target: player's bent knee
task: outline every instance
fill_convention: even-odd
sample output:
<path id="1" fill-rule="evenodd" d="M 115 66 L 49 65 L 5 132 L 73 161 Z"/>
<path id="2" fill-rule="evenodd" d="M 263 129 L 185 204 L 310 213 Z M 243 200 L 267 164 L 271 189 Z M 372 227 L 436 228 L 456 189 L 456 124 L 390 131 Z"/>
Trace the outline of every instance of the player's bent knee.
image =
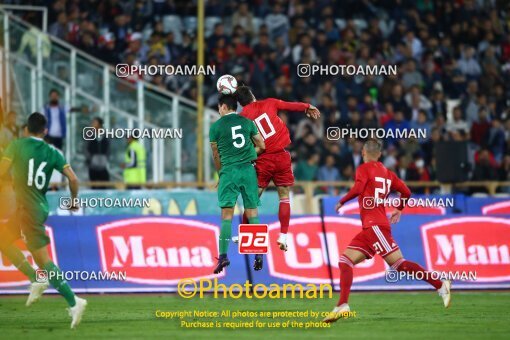
<path id="1" fill-rule="evenodd" d="M 255 209 L 245 209 L 246 217 L 248 218 L 257 217 L 258 213 L 258 211 L 255 207 Z"/>
<path id="2" fill-rule="evenodd" d="M 406 261 L 402 256 L 401 258 L 395 261 L 391 264 L 388 263 L 390 266 L 392 270 L 403 271 L 407 271 L 407 266 L 405 265 Z"/>
<path id="3" fill-rule="evenodd" d="M 288 186 L 278 186 L 277 189 L 278 195 L 280 199 L 285 198 L 289 198 L 290 187 Z"/>
<path id="4" fill-rule="evenodd" d="M 344 256 L 348 258 L 354 265 L 359 263 L 367 258 L 367 256 L 361 252 L 360 251 L 348 248 L 344 251 L 344 252 L 342 256 Z"/>

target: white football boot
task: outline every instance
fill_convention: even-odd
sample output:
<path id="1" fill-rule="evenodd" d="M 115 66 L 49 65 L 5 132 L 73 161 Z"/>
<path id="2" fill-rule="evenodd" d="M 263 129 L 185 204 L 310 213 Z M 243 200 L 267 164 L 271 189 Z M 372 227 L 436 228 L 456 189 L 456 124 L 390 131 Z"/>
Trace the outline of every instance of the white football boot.
<path id="1" fill-rule="evenodd" d="M 71 329 L 73 329 L 77 326 L 78 326 L 81 321 L 83 315 L 85 311 L 87 305 L 87 301 L 84 299 L 75 296 L 75 300 L 76 302 L 75 306 L 68 308 L 69 315 L 71 316 L 72 320 L 71 325 Z"/>
<path id="2" fill-rule="evenodd" d="M 27 307 L 38 301 L 43 294 L 45 290 L 49 287 L 49 283 L 47 282 L 32 282 L 30 286 L 29 293 L 29 295 L 27 299 L 26 304 Z"/>
<path id="3" fill-rule="evenodd" d="M 323 319 L 323 322 L 327 323 L 331 323 L 336 321 L 340 318 L 344 316 L 344 313 L 348 313 L 350 312 L 350 308 L 348 304 L 344 302 L 344 304 L 335 307 L 332 312 L 329 313 L 327 317 Z"/>
<path id="4" fill-rule="evenodd" d="M 448 308 L 450 306 L 451 296 L 451 281 L 449 280 L 444 280 L 442 285 L 440 289 L 437 290 L 437 291 L 439 295 L 443 300 L 443 301 L 445 308 Z"/>
<path id="5" fill-rule="evenodd" d="M 288 248 L 286 243 L 286 239 L 287 235 L 282 233 L 281 232 L 277 241 L 277 243 L 280 249 L 284 251 L 287 251 Z"/>

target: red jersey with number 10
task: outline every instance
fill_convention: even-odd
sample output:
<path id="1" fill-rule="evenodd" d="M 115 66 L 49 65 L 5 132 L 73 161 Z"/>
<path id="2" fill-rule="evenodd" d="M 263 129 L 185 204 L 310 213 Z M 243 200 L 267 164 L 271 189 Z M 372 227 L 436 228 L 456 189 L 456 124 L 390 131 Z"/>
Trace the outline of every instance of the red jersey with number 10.
<path id="1" fill-rule="evenodd" d="M 348 201 L 358 196 L 360 214 L 363 228 L 369 228 L 376 225 L 381 226 L 389 226 L 389 222 L 386 213 L 384 204 L 378 202 L 378 200 L 384 200 L 392 190 L 401 193 L 400 206 L 396 208 L 400 210 L 404 208 L 406 200 L 410 197 L 411 193 L 406 184 L 391 171 L 386 168 L 381 162 L 377 162 L 371 161 L 358 166 L 355 177 L 355 184 L 351 189 L 340 201 L 343 205 Z"/>
<path id="2" fill-rule="evenodd" d="M 287 102 L 272 98 L 255 101 L 243 107 L 241 115 L 255 122 L 256 125 L 259 132 L 264 139 L 266 148 L 265 152 L 266 154 L 279 152 L 286 148 L 291 143 L 289 131 L 287 127 L 283 121 L 277 115 L 279 110 L 296 111 L 304 111 L 308 109 L 310 105 L 306 103 L 296 102 Z"/>

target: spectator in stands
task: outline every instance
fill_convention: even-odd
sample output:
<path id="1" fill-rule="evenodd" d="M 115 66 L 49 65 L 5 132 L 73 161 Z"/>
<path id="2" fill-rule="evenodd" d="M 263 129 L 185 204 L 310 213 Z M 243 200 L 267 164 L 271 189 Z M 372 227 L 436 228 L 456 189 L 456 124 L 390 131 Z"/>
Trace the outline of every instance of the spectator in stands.
<path id="1" fill-rule="evenodd" d="M 491 154 L 488 149 L 481 149 L 475 157 L 475 166 L 472 181 L 494 180 L 498 180 L 498 176 L 496 167 L 496 163 L 493 156 Z"/>
<path id="2" fill-rule="evenodd" d="M 58 149 L 62 150 L 64 140 L 66 136 L 67 120 L 67 116 L 69 109 L 60 103 L 60 95 L 57 89 L 51 89 L 49 93 L 49 101 L 44 107 L 42 111 L 46 117 L 48 122 L 48 130 L 47 139 L 50 144 L 54 145 Z"/>
<path id="3" fill-rule="evenodd" d="M 235 28 L 235 26 L 239 26 L 243 28 L 247 35 L 251 36 L 255 33 L 254 20 L 253 15 L 249 9 L 248 3 L 245 1 L 241 1 L 237 10 L 232 16 L 232 24 Z"/>
<path id="4" fill-rule="evenodd" d="M 503 157 L 499 171 L 498 176 L 498 180 L 503 181 L 510 181 L 510 154 L 508 154 Z M 508 193 L 510 193 L 510 186 L 506 186 L 503 190 Z"/>
<path id="5" fill-rule="evenodd" d="M 469 79 L 477 79 L 482 72 L 480 65 L 475 57 L 475 49 L 470 46 L 464 48 L 461 52 L 461 58 L 458 60 L 457 65 L 462 74 L 466 75 Z"/>
<path id="6" fill-rule="evenodd" d="M 405 100 L 408 107 L 411 108 L 411 114 L 409 114 L 407 118 L 412 121 L 417 119 L 419 109 L 426 112 L 428 117 L 428 113 L 432 107 L 432 103 L 427 97 L 422 94 L 419 86 L 413 85 L 410 90 L 405 96 Z"/>
<path id="7" fill-rule="evenodd" d="M 339 170 L 335 167 L 335 159 L 332 155 L 328 155 L 325 160 L 325 164 L 320 167 L 318 171 L 317 179 L 320 181 L 336 181 L 340 180 L 340 174 Z"/>
<path id="8" fill-rule="evenodd" d="M 398 158 L 397 167 L 395 172 L 399 178 L 405 181 L 410 179 L 411 175 L 409 172 L 409 166 L 410 162 L 408 156 L 405 154 L 400 154 Z"/>
<path id="9" fill-rule="evenodd" d="M 128 144 L 125 155 L 125 162 L 120 165 L 124 170 L 123 176 L 124 178 L 124 182 L 128 189 L 141 189 L 146 182 L 146 151 L 144 147 L 137 139 L 133 137 L 128 137 Z"/>
<path id="10" fill-rule="evenodd" d="M 478 112 L 480 108 L 478 102 L 478 83 L 474 80 L 469 82 L 467 87 L 466 94 L 461 102 L 461 107 L 465 115 L 465 119 L 470 123 L 477 119 Z"/>
<path id="11" fill-rule="evenodd" d="M 17 54 L 24 55 L 28 58 L 35 64 L 37 61 L 37 54 L 41 53 L 43 59 L 47 59 L 51 53 L 51 41 L 48 35 L 42 33 L 37 29 L 35 27 L 31 27 L 30 29 L 24 32 L 22 36 L 20 45 L 18 49 Z M 37 41 L 39 36 L 41 40 L 41 47 L 39 50 Z M 28 50 L 28 52 L 24 51 Z"/>
<path id="12" fill-rule="evenodd" d="M 430 137 L 431 131 L 431 125 L 428 121 L 426 112 L 424 110 L 420 110 L 418 114 L 417 120 L 411 122 L 411 128 L 416 130 L 416 132 L 420 131 L 424 131 L 425 135 L 425 137 L 419 137 L 418 140 L 419 143 L 422 144 L 428 141 Z"/>
<path id="13" fill-rule="evenodd" d="M 461 131 L 468 132 L 469 130 L 469 126 L 467 122 L 462 118 L 462 111 L 461 107 L 458 106 L 454 108 L 453 113 L 453 119 L 449 122 L 448 122 L 446 127 L 447 131 L 451 132 L 454 131 Z"/>
<path id="14" fill-rule="evenodd" d="M 403 131 L 405 130 L 409 130 L 410 126 L 409 122 L 404 119 L 404 115 L 402 111 L 396 111 L 393 118 L 388 122 L 384 125 L 385 130 L 391 130 L 391 133 L 396 137 L 390 137 L 386 139 L 387 144 L 393 144 L 397 143 L 400 139 L 397 138 L 397 130 Z M 390 134 L 390 132 L 387 133 Z"/>
<path id="15" fill-rule="evenodd" d="M 502 124 L 500 120 L 495 119 L 491 122 L 491 126 L 488 132 L 487 137 L 487 147 L 491 150 L 497 163 L 501 162 L 505 148 L 505 132 Z"/>
<path id="16" fill-rule="evenodd" d="M 471 139 L 476 149 L 488 141 L 481 137 L 479 113 L 484 108 L 488 122 L 498 119 L 510 131 L 508 103 L 510 99 L 510 41 L 508 12 L 493 1 L 467 1 L 453 4 L 449 1 L 407 1 L 404 6 L 396 6 L 390 1 L 376 1 L 367 6 L 364 1 L 351 1 L 348 10 L 329 2 L 297 1 L 256 2 L 224 0 L 207 2 L 206 17 L 213 22 L 219 17 L 223 20 L 205 32 L 207 44 L 206 64 L 216 64 L 217 72 L 235 74 L 257 90 L 261 97 L 273 96 L 288 100 L 306 100 L 323 107 L 324 119 L 321 126 L 314 126 L 315 146 L 305 146 L 304 140 L 309 130 L 303 128 L 302 116 L 288 113 L 288 125 L 294 138 L 293 153 L 308 159 L 309 155 L 296 152 L 299 147 L 311 150 L 324 150 L 324 132 L 330 126 L 373 127 L 372 114 L 384 128 L 408 127 L 423 123 L 422 110 L 427 114 L 426 120 L 434 129 L 435 140 L 445 139 L 464 140 L 471 130 L 477 134 Z M 186 20 L 196 14 L 196 3 L 187 1 L 162 1 L 146 2 L 138 0 L 133 2 L 107 1 L 102 7 L 93 2 L 71 2 L 51 1 L 49 16 L 50 32 L 110 63 L 154 63 L 170 61 L 173 65 L 196 65 L 196 49 L 195 22 Z M 381 77 L 298 77 L 295 71 L 297 63 L 316 63 L 327 64 L 398 65 L 398 75 Z M 196 82 L 189 76 L 147 77 L 150 82 L 192 99 L 197 95 Z M 447 123 L 447 100 L 459 100 L 463 117 Z M 36 55 L 35 34 L 26 34 L 21 40 L 20 49 Z M 213 79 L 206 79 L 205 95 L 207 105 L 215 105 L 216 92 Z M 434 141 L 423 142 L 425 166 L 432 166 Z M 183 25 L 168 28 L 163 24 L 165 15 L 178 16 Z M 411 149 L 402 141 L 390 141 L 398 152 L 409 153 Z M 491 142 L 501 147 L 499 128 L 494 127 Z M 510 147 L 508 135 L 502 152 L 507 152 Z M 44 54 L 49 57 L 50 45 L 43 45 Z M 340 144 L 342 154 L 348 153 L 346 145 Z M 497 158 L 502 159 L 502 153 L 497 151 Z"/>
<path id="17" fill-rule="evenodd" d="M 265 23 L 268 27 L 269 33 L 272 39 L 275 39 L 280 36 L 286 36 L 290 27 L 289 24 L 289 20 L 286 14 L 283 13 L 283 7 L 278 3 L 272 4 L 272 13 L 267 15 L 265 19 Z"/>
<path id="18" fill-rule="evenodd" d="M 361 154 L 361 153 L 363 146 L 363 142 L 359 140 L 351 140 L 347 149 L 343 157 L 342 158 L 342 166 L 345 167 L 350 164 L 353 168 L 353 169 L 357 169 L 359 165 L 363 163 L 363 158 Z"/>
<path id="19" fill-rule="evenodd" d="M 318 140 L 308 126 L 306 129 L 307 131 L 302 138 L 297 140 L 295 144 L 296 158 L 308 159 L 310 155 L 315 154 L 320 154 L 322 149 L 318 144 Z M 301 136 L 296 136 L 297 139 Z"/>
<path id="20" fill-rule="evenodd" d="M 93 182 L 96 181 L 109 181 L 110 177 L 108 169 L 109 161 L 109 154 L 110 148 L 108 139 L 102 137 L 98 137 L 97 131 L 103 128 L 103 119 L 99 117 L 95 117 L 92 121 L 92 126 L 96 131 L 95 138 L 87 141 L 86 146 L 85 154 L 89 175 L 89 180 Z M 98 185 L 92 187 L 98 189 L 105 188 L 104 186 Z"/>
<path id="21" fill-rule="evenodd" d="M 319 160 L 319 154 L 313 154 L 309 155 L 307 159 L 301 159 L 297 164 L 294 170 L 294 174 L 297 181 L 312 181 L 317 179 L 318 166 Z"/>
<path id="22" fill-rule="evenodd" d="M 67 17 L 66 13 L 63 11 L 58 14 L 56 22 L 52 24 L 49 28 L 49 33 L 54 36 L 58 38 L 63 40 L 66 39 L 68 32 L 68 28 Z"/>
<path id="23" fill-rule="evenodd" d="M 438 118 L 436 117 L 441 116 L 446 120 L 447 118 L 446 113 L 447 115 L 446 99 L 445 101 L 444 92 L 441 90 L 437 89 L 433 91 L 432 98 L 432 103 L 431 110 L 433 119 Z"/>
<path id="24" fill-rule="evenodd" d="M 474 122 L 471 127 L 471 131 L 470 133 L 471 137 L 471 141 L 476 144 L 479 145 L 485 144 L 487 140 L 487 134 L 491 126 L 486 108 L 483 108 L 479 110 L 478 116 L 478 120 Z"/>
<path id="25" fill-rule="evenodd" d="M 407 61 L 402 77 L 402 84 L 405 90 L 409 89 L 413 86 L 417 86 L 422 84 L 423 80 L 423 78 L 421 74 L 416 68 L 416 64 L 415 60 L 411 59 Z"/>

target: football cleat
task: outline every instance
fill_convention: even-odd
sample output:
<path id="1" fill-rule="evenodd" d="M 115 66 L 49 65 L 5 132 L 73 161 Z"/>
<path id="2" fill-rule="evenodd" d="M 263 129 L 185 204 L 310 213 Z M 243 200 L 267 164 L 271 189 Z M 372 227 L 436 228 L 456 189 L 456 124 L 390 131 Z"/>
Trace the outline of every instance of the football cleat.
<path id="1" fill-rule="evenodd" d="M 443 301 L 445 308 L 448 308 L 450 306 L 451 296 L 451 281 L 449 280 L 444 280 L 442 285 L 440 289 L 437 290 L 437 291 L 439 295 L 443 300 Z"/>
<path id="2" fill-rule="evenodd" d="M 277 242 L 278 245 L 281 250 L 286 251 L 287 251 L 288 248 L 286 242 L 286 234 L 280 234 L 278 239 Z"/>
<path id="3" fill-rule="evenodd" d="M 214 274 L 218 274 L 222 272 L 224 268 L 230 265 L 230 262 L 227 257 L 221 257 L 220 255 L 220 258 L 216 258 L 218 261 L 217 265 L 214 270 Z"/>
<path id="4" fill-rule="evenodd" d="M 263 258 L 261 254 L 256 254 L 255 257 L 254 265 L 253 267 L 255 271 L 260 271 L 263 267 Z"/>
<path id="5" fill-rule="evenodd" d="M 45 290 L 49 287 L 49 283 L 47 282 L 32 282 L 30 286 L 30 290 L 28 298 L 26 302 L 27 307 L 38 301 L 43 294 Z"/>
<path id="6" fill-rule="evenodd" d="M 350 312 L 350 308 L 348 304 L 344 303 L 344 304 L 335 307 L 332 312 L 329 313 L 323 320 L 323 322 L 327 323 L 331 323 L 336 321 L 342 317 L 344 317 L 344 313 L 348 313 Z"/>
<path id="7" fill-rule="evenodd" d="M 69 315 L 71 316 L 72 320 L 71 325 L 71 329 L 73 329 L 80 324 L 83 315 L 85 311 L 87 305 L 87 301 L 84 299 L 75 296 L 75 302 L 76 302 L 75 306 L 68 308 Z"/>

